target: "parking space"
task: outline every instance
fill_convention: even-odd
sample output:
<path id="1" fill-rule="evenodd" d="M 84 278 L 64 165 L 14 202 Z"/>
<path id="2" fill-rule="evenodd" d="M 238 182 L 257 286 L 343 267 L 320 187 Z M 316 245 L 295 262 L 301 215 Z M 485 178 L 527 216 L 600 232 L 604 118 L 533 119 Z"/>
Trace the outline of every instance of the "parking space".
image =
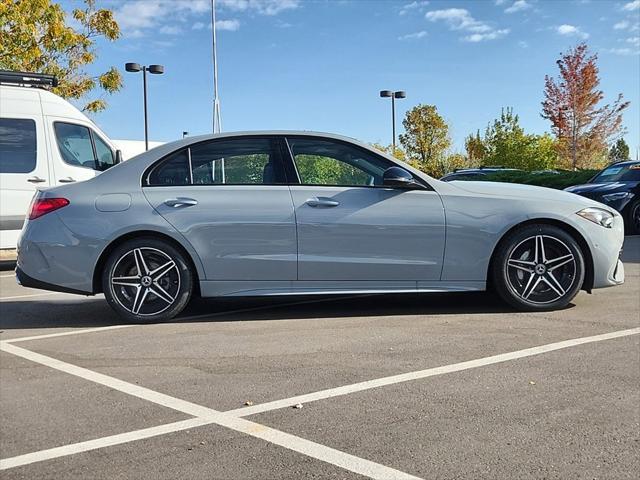
<path id="1" fill-rule="evenodd" d="M 579 294 L 573 306 L 562 311 L 534 314 L 513 312 L 488 294 L 409 295 L 217 300 L 195 302 L 181 318 L 165 324 L 123 326 L 102 299 L 32 291 L 16 286 L 8 271 L 0 273 L 0 399 L 2 478 L 83 478 L 91 471 L 94 478 L 487 478 L 633 478 L 640 467 L 637 453 L 640 439 L 640 237 L 628 237 L 624 257 L 628 280 L 622 287 Z"/>

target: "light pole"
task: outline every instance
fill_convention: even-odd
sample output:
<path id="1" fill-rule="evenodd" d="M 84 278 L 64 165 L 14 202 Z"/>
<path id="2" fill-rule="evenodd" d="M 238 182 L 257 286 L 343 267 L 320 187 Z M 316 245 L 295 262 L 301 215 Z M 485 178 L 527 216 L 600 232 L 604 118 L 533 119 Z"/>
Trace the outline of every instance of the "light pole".
<path id="1" fill-rule="evenodd" d="M 143 91 L 144 113 L 145 148 L 145 150 L 148 150 L 148 124 L 147 101 L 147 88 L 146 75 L 147 71 L 151 74 L 164 74 L 164 66 L 155 64 L 147 66 L 141 65 L 137 63 L 125 63 L 125 70 L 128 72 L 136 72 L 143 71 Z"/>
<path id="2" fill-rule="evenodd" d="M 380 93 L 380 97 L 385 98 L 390 97 L 392 101 L 391 103 L 392 107 L 392 136 L 393 154 L 395 154 L 396 146 L 395 116 L 395 99 L 406 98 L 406 91 L 399 91 L 381 90 Z"/>

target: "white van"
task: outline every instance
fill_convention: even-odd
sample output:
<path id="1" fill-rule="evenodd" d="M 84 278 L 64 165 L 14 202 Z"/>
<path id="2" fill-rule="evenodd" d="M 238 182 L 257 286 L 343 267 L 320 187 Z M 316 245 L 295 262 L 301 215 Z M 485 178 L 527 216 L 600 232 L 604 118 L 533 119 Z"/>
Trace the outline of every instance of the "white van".
<path id="1" fill-rule="evenodd" d="M 103 132 L 81 112 L 66 101 L 45 89 L 58 84 L 53 76 L 16 72 L 0 71 L 0 249 L 16 249 L 17 239 L 23 224 L 28 207 L 36 189 L 90 179 L 99 173 L 121 161 L 121 154 Z"/>

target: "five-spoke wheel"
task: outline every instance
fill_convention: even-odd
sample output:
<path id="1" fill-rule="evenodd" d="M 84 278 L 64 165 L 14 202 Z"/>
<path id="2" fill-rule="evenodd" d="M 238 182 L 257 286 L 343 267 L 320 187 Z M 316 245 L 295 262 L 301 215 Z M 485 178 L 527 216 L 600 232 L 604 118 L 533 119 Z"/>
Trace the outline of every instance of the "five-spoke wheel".
<path id="1" fill-rule="evenodd" d="M 170 244 L 151 238 L 128 241 L 121 245 L 109 256 L 103 275 L 103 290 L 108 301 L 121 315 L 128 319 L 138 321 L 155 321 L 173 317 L 182 310 L 190 298 L 192 287 L 192 275 L 182 254 Z"/>
<path id="2" fill-rule="evenodd" d="M 529 310 L 543 310 L 560 308 L 568 304 L 580 290 L 584 279 L 584 260 L 579 246 L 573 237 L 563 230 L 551 225 L 530 225 L 515 231 L 504 239 L 499 246 L 492 265 L 492 275 L 499 294 L 508 302 L 517 308 Z"/>

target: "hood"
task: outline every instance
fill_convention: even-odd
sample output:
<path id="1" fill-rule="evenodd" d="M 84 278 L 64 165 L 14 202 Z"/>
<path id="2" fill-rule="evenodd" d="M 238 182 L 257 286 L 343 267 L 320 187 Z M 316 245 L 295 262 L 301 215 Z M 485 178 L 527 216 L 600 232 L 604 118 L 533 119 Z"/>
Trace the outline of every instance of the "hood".
<path id="1" fill-rule="evenodd" d="M 604 193 L 611 192 L 623 188 L 632 188 L 637 187 L 640 183 L 640 182 L 618 182 L 596 183 L 590 183 L 568 187 L 564 191 L 578 194 L 587 193 Z"/>
<path id="2" fill-rule="evenodd" d="M 546 201 L 555 201 L 579 205 L 605 207 L 599 203 L 569 192 L 550 188 L 521 184 L 484 181 L 453 181 L 448 184 L 454 184 L 457 188 L 471 193 L 495 196 L 505 198 L 513 198 L 534 200 L 543 199 Z"/>

